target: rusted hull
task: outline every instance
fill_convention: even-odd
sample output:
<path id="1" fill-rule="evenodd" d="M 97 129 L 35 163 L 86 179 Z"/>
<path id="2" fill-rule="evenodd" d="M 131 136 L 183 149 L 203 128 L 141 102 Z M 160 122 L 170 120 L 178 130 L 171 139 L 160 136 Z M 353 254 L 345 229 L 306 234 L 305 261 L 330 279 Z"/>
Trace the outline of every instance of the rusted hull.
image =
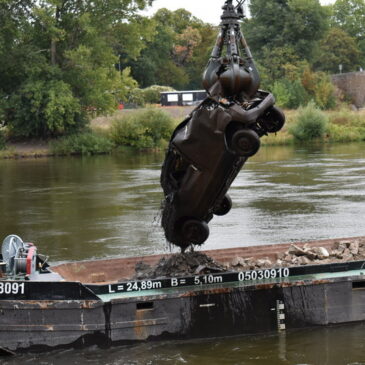
<path id="1" fill-rule="evenodd" d="M 9 351 L 42 350 L 60 346 L 86 346 L 94 344 L 101 346 L 147 340 L 168 339 L 190 339 L 263 333 L 281 330 L 361 321 L 365 321 L 365 280 L 360 276 L 356 277 L 318 281 L 299 281 L 277 284 L 263 284 L 241 287 L 226 287 L 222 285 L 203 290 L 183 290 L 159 295 L 117 299 L 106 302 L 99 300 L 51 300 L 47 301 L 21 300 L 3 300 L 0 304 L 0 339 L 1 347 Z"/>

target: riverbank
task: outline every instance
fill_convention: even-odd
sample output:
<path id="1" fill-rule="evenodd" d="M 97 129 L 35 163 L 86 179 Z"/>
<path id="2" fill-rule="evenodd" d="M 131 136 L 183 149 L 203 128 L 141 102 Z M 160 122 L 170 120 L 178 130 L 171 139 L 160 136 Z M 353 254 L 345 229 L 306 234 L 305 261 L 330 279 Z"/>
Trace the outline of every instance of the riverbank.
<path id="1" fill-rule="evenodd" d="M 172 121 L 172 125 L 176 126 L 180 122 L 190 113 L 193 107 L 160 107 L 156 106 L 151 109 L 127 110 L 116 111 L 113 115 L 100 117 L 93 119 L 90 123 L 90 130 L 75 137 L 49 141 L 35 140 L 20 142 L 10 142 L 6 143 L 6 148 L 0 151 L 0 158 L 6 159 L 35 158 L 56 156 L 63 155 L 89 155 L 124 151 L 126 149 L 135 148 L 145 151 L 150 149 L 154 150 L 166 147 L 168 139 L 164 140 L 159 146 L 146 147 L 128 146 L 123 145 L 123 141 L 116 143 L 113 141 L 112 132 L 113 125 L 124 118 L 134 116 L 136 112 L 141 113 L 148 110 L 161 111 L 166 114 Z M 327 120 L 326 134 L 321 139 L 320 143 L 353 142 L 357 142 L 365 140 L 365 110 L 354 111 L 347 108 L 340 108 L 342 109 L 322 112 Z M 274 135 L 264 136 L 262 139 L 262 145 L 288 145 L 299 142 L 293 137 L 292 128 L 297 122 L 300 110 L 285 110 L 286 119 L 286 123 L 283 129 L 278 133 Z M 140 139 L 140 136 L 133 136 L 133 131 L 131 131 L 130 138 Z"/>
<path id="2" fill-rule="evenodd" d="M 6 143 L 6 147 L 4 150 L 0 150 L 0 158 L 7 159 L 34 158 L 47 157 L 54 156 L 49 145 L 48 141 L 35 140 L 30 141 L 20 142 L 12 142 Z"/>

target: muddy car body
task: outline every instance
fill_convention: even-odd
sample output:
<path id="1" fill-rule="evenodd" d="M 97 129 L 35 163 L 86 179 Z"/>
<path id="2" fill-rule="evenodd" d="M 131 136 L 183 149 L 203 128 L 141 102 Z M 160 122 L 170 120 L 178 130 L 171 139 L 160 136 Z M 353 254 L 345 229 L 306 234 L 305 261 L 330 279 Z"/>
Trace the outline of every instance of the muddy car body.
<path id="1" fill-rule="evenodd" d="M 274 107 L 274 98 L 272 94 L 260 91 L 257 98 L 243 106 L 237 103 L 225 101 L 219 102 L 213 98 L 208 98 L 201 104 L 178 126 L 173 134 L 162 170 L 161 181 L 165 196 L 162 224 L 165 228 L 166 239 L 183 248 L 191 244 L 202 244 L 207 238 L 209 234 L 207 223 L 212 219 L 213 215 L 224 215 L 230 210 L 231 202 L 227 192 L 231 184 L 248 158 L 256 153 L 260 146 L 260 136 L 280 129 L 284 122 L 284 117 L 280 110 Z"/>

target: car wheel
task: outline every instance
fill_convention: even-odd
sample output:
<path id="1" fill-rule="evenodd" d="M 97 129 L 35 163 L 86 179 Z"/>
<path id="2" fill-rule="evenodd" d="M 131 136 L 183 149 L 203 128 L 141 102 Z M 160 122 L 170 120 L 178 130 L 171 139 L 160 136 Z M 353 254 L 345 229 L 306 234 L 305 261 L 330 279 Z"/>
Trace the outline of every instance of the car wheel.
<path id="1" fill-rule="evenodd" d="M 285 116 L 283 112 L 278 108 L 274 106 L 263 116 L 262 120 L 264 129 L 269 133 L 275 133 L 281 130 L 284 125 L 285 121 Z"/>
<path id="2" fill-rule="evenodd" d="M 260 147 L 260 140 L 258 134 L 254 131 L 250 129 L 240 129 L 233 134 L 231 143 L 232 149 L 237 155 L 246 157 L 250 157 L 256 154 Z"/>
<path id="3" fill-rule="evenodd" d="M 232 201 L 229 195 L 225 195 L 221 203 L 218 208 L 214 210 L 214 214 L 218 216 L 222 216 L 225 215 L 231 210 L 232 206 Z"/>
<path id="4" fill-rule="evenodd" d="M 197 220 L 195 219 L 189 219 L 183 224 L 182 229 L 182 233 L 184 240 L 185 240 L 189 243 L 195 244 L 198 245 L 202 244 L 206 241 L 209 236 L 209 228 L 206 222 Z"/>

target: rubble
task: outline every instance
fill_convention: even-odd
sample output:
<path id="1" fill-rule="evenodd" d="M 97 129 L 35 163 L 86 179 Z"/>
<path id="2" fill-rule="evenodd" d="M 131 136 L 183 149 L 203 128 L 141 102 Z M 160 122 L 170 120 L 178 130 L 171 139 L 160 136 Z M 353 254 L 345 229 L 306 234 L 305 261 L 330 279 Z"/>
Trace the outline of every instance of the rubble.
<path id="1" fill-rule="evenodd" d="M 154 267 L 152 267 L 142 262 L 138 262 L 135 269 L 136 271 L 135 279 L 141 280 L 144 279 L 149 279 L 167 277 L 189 276 L 194 275 L 207 274 L 227 271 L 227 267 L 217 263 L 210 257 L 200 252 L 191 251 L 184 253 L 174 254 L 168 258 L 163 257 Z"/>
<path id="2" fill-rule="evenodd" d="M 145 279 L 199 275 L 222 272 L 233 271 L 241 271 L 263 269 L 277 267 L 284 267 L 336 263 L 354 261 L 365 260 L 365 240 L 361 240 L 336 241 L 332 247 L 328 248 L 320 246 L 316 247 L 310 247 L 307 243 L 300 247 L 298 245 L 292 244 L 285 252 L 281 252 L 277 254 L 276 260 L 268 257 L 262 257 L 258 258 L 237 256 L 230 262 L 218 263 L 204 253 L 192 251 L 180 254 L 175 254 L 167 258 L 163 257 L 154 267 L 152 267 L 142 262 L 136 264 L 136 269 L 135 279 L 141 280 Z"/>
<path id="3" fill-rule="evenodd" d="M 306 243 L 303 247 L 299 247 L 293 243 L 285 253 L 281 254 L 277 263 L 281 266 L 291 266 L 296 264 L 303 265 L 310 265 L 330 263 L 354 261 L 365 259 L 365 240 L 361 242 L 357 240 L 353 241 L 336 241 L 332 248 L 318 247 L 309 247 Z"/>

